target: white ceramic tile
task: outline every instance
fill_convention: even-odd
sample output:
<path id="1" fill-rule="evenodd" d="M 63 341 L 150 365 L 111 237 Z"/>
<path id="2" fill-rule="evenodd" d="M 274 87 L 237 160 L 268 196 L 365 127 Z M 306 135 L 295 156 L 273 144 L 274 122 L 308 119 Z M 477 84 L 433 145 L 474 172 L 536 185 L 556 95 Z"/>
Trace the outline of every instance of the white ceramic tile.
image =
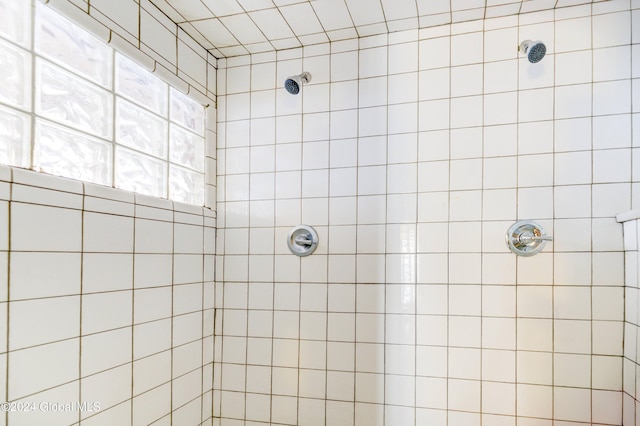
<path id="1" fill-rule="evenodd" d="M 157 254 L 136 254 L 134 258 L 134 284 L 135 288 L 152 287 L 172 284 L 173 263 L 172 265 L 172 255 Z"/>
<path id="2" fill-rule="evenodd" d="M 85 336 L 81 338 L 82 351 L 81 356 L 81 375 L 84 377 L 121 365 L 131 362 L 132 350 L 132 330 L 128 328 Z"/>
<path id="3" fill-rule="evenodd" d="M 541 386 L 525 384 L 518 384 L 516 389 L 517 395 L 517 411 L 520 415 L 529 416 L 535 413 L 546 418 L 552 417 L 553 396 L 552 392 L 553 388 L 549 386 Z"/>
<path id="4" fill-rule="evenodd" d="M 11 254 L 10 274 L 11 292 L 10 296 L 12 300 L 75 294 L 80 293 L 80 284 L 81 258 L 80 254 L 66 253 L 23 253 L 17 252 Z M 38 264 L 38 268 L 33 268 L 34 264 Z"/>
<path id="5" fill-rule="evenodd" d="M 618 392 L 604 391 L 597 390 L 592 394 L 592 406 L 593 412 L 591 421 L 603 423 L 622 423 L 622 414 L 618 407 L 621 406 L 622 394 Z"/>
<path id="6" fill-rule="evenodd" d="M 623 292 L 621 288 L 617 287 L 593 287 L 592 292 L 593 307 L 592 310 L 593 319 L 602 320 L 621 320 L 623 310 L 622 307 L 623 299 L 622 294 Z"/>
<path id="7" fill-rule="evenodd" d="M 539 352 L 519 351 L 517 355 L 517 373 L 518 381 L 525 383 L 544 385 L 550 385 L 552 382 L 552 353 Z"/>
<path id="8" fill-rule="evenodd" d="M 593 343 L 593 353 L 604 355 L 622 355 L 623 328 L 621 323 L 609 321 L 594 321 L 592 329 Z"/>
<path id="9" fill-rule="evenodd" d="M 13 201 L 53 206 L 54 207 L 62 207 L 74 209 L 82 209 L 82 198 L 79 194 L 46 189 L 32 186 L 21 185 L 14 183 L 11 188 L 12 188 L 11 197 Z"/>
<path id="10" fill-rule="evenodd" d="M 82 279 L 82 289 L 83 293 L 89 293 L 105 291 L 130 289 L 133 285 L 133 256 L 128 254 L 102 253 L 85 253 L 83 256 Z"/>
<path id="11" fill-rule="evenodd" d="M 167 319 L 134 326 L 133 332 L 134 334 L 134 361 L 156 353 L 161 352 L 171 347 L 171 320 Z"/>
<path id="12" fill-rule="evenodd" d="M 145 10 L 141 10 L 140 17 L 140 35 L 141 41 L 152 49 L 159 53 L 160 57 L 169 63 L 176 64 L 177 60 L 177 49 L 175 36 L 170 30 L 157 20 Z"/>
<path id="13" fill-rule="evenodd" d="M 11 210 L 11 249 L 19 251 L 31 250 L 46 251 L 81 251 L 81 233 L 82 225 L 81 212 L 75 210 L 18 203 L 12 203 Z"/>
<path id="14" fill-rule="evenodd" d="M 569 320 L 558 320 L 554 322 L 554 346 L 556 350 L 568 353 L 590 353 L 592 341 L 592 333 L 589 321 Z"/>
<path id="15" fill-rule="evenodd" d="M 377 136 L 386 134 L 389 127 L 387 116 L 387 106 L 380 106 L 368 108 L 358 110 L 358 125 L 359 123 L 358 132 L 359 136 Z"/>
<path id="16" fill-rule="evenodd" d="M 417 165 L 413 163 L 411 164 L 405 164 L 389 165 L 387 168 L 387 194 L 406 193 L 417 192 Z"/>
<path id="17" fill-rule="evenodd" d="M 134 323 L 138 324 L 149 321 L 170 317 L 172 312 L 171 288 L 167 287 L 156 288 L 142 289 L 134 291 Z"/>
<path id="18" fill-rule="evenodd" d="M 577 185 L 573 186 L 558 186 L 554 188 L 554 201 L 555 217 L 560 218 L 568 218 L 589 217 L 591 213 L 591 192 L 589 187 L 584 185 Z"/>
<path id="19" fill-rule="evenodd" d="M 555 109 L 554 113 L 556 119 L 570 118 L 590 116 L 591 112 L 592 92 L 591 85 L 578 84 L 578 85 L 556 87 L 555 92 Z"/>
<path id="20" fill-rule="evenodd" d="M 569 184 L 582 184 L 591 183 L 591 168 L 592 154 L 589 152 L 573 152 L 571 153 L 566 153 L 556 154 L 554 159 L 555 175 L 555 181 L 556 185 Z"/>
<path id="21" fill-rule="evenodd" d="M 86 378 L 81 379 L 81 398 L 85 401 L 101 401 L 101 408 L 105 409 L 131 398 L 131 387 L 129 386 L 131 378 L 132 370 L 131 364 L 127 364 Z M 87 412 L 80 415 L 86 416 Z"/>
<path id="22" fill-rule="evenodd" d="M 9 353 L 9 376 L 13 378 L 8 382 L 8 398 L 12 400 L 49 388 L 78 379 L 79 352 L 79 339 L 71 339 L 63 341 L 39 346 Z"/>
<path id="23" fill-rule="evenodd" d="M 450 71 L 446 68 L 437 68 L 437 69 L 421 71 L 419 74 L 418 90 L 419 100 L 423 101 L 447 98 L 450 96 Z"/>
<path id="24" fill-rule="evenodd" d="M 203 266 L 202 255 L 190 254 L 192 255 L 174 255 L 174 284 L 193 283 L 203 281 Z"/>
<path id="25" fill-rule="evenodd" d="M 175 346 L 202 338 L 202 322 L 203 314 L 199 312 L 177 316 L 173 318 L 173 345 Z"/>
<path id="26" fill-rule="evenodd" d="M 450 119 L 452 128 L 458 128 L 476 126 L 482 125 L 483 97 L 481 96 L 468 96 L 470 97 L 456 98 L 451 98 L 451 115 Z"/>
<path id="27" fill-rule="evenodd" d="M 514 382 L 516 374 L 516 355 L 514 351 L 494 350 L 482 350 L 482 377 L 488 380 L 506 382 Z"/>
<path id="28" fill-rule="evenodd" d="M 448 355 L 449 377 L 459 379 L 479 379 L 481 372 L 481 351 L 478 349 L 456 348 L 451 348 Z"/>
<path id="29" fill-rule="evenodd" d="M 587 355 L 565 354 L 554 354 L 554 384 L 561 386 L 566 386 L 586 388 L 590 387 L 591 379 L 591 356 Z"/>
<path id="30" fill-rule="evenodd" d="M 9 332 L 9 349 L 13 350 L 75 337 L 80 334 L 80 301 L 78 296 L 12 302 L 10 308 L 11 318 Z"/>
<path id="31" fill-rule="evenodd" d="M 629 24 L 631 15 L 627 12 L 614 13 L 593 16 L 593 48 L 596 48 L 628 44 L 631 37 L 630 30 L 631 26 Z"/>
<path id="32" fill-rule="evenodd" d="M 83 335 L 99 332 L 131 325 L 132 321 L 132 291 L 119 291 L 117 292 L 83 295 L 82 298 L 82 331 Z"/>
<path id="33" fill-rule="evenodd" d="M 478 63 L 483 62 L 483 38 L 482 33 L 477 32 L 475 33 L 464 34 L 451 37 L 451 65 L 458 65 Z"/>
<path id="34" fill-rule="evenodd" d="M 479 64 L 475 64 L 473 65 L 469 65 L 453 67 L 451 69 L 451 85 L 450 96 L 453 97 L 473 95 L 477 95 L 482 93 L 483 81 L 483 67 Z"/>
<path id="35" fill-rule="evenodd" d="M 621 79 L 630 78 L 631 60 L 631 50 L 629 46 L 620 46 L 618 47 L 612 47 L 601 49 L 595 49 L 593 52 L 593 77 L 594 81 L 616 80 Z"/>
<path id="36" fill-rule="evenodd" d="M 552 346 L 552 323 L 550 320 L 542 319 L 519 319 L 517 325 L 517 348 L 520 350 L 537 350 L 548 351 Z"/>
<path id="37" fill-rule="evenodd" d="M 593 114 L 597 115 L 627 113 L 631 111 L 631 82 L 628 80 L 618 80 L 620 81 L 594 83 L 593 88 Z"/>
<path id="38" fill-rule="evenodd" d="M 424 407 L 440 409 L 446 409 L 447 405 L 447 379 L 439 378 L 434 378 L 418 377 L 416 380 L 416 404 L 420 407 Z"/>
<path id="39" fill-rule="evenodd" d="M 416 103 L 405 103 L 407 104 L 391 105 L 388 108 L 388 116 L 387 120 L 388 122 L 387 126 L 389 134 L 397 134 L 411 132 L 416 132 L 418 128 L 418 108 Z M 362 119 L 368 120 L 370 117 L 360 115 Z M 366 133 L 361 130 L 360 133 Z"/>
<path id="40" fill-rule="evenodd" d="M 173 225 L 167 222 L 155 221 L 140 219 L 136 219 L 135 224 L 135 251 L 138 253 L 173 253 Z"/>
<path id="41" fill-rule="evenodd" d="M 556 388 L 554 391 L 554 415 L 558 418 L 572 421 L 591 422 L 590 406 L 591 404 L 590 397 L 590 391 L 586 389 Z"/>
<path id="42" fill-rule="evenodd" d="M 172 373 L 174 378 L 181 376 L 202 366 L 202 341 L 201 340 L 173 348 L 173 371 Z"/>
<path id="43" fill-rule="evenodd" d="M 632 128 L 630 121 L 631 117 L 628 115 L 611 115 L 613 116 L 594 117 L 593 122 L 593 145 L 595 149 L 619 148 L 623 148 L 631 146 L 631 137 L 630 133 Z"/>
<path id="44" fill-rule="evenodd" d="M 385 339 L 384 334 L 384 327 L 385 316 L 380 314 L 357 314 L 356 329 L 356 342 L 377 343 L 383 343 Z M 409 340 L 409 336 L 405 336 Z"/>
<path id="45" fill-rule="evenodd" d="M 480 382 L 476 381 L 459 380 L 450 379 L 448 382 L 448 406 L 453 409 L 472 411 L 476 412 L 479 411 L 481 395 L 480 388 Z"/>

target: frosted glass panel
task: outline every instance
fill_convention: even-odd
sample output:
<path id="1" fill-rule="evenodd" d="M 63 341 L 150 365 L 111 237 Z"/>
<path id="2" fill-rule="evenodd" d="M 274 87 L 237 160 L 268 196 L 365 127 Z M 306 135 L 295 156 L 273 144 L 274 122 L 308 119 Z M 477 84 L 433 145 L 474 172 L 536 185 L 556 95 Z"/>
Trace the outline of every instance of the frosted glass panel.
<path id="1" fill-rule="evenodd" d="M 29 109 L 31 104 L 31 55 L 27 52 L 13 45 L 0 41 L 0 102 L 4 102 L 10 105 L 25 109 Z"/>
<path id="2" fill-rule="evenodd" d="M 35 48 L 36 52 L 56 62 L 70 68 L 87 77 L 92 81 L 106 87 L 111 87 L 111 76 L 113 49 L 103 42 L 41 3 L 36 1 Z"/>
<path id="3" fill-rule="evenodd" d="M 204 139 L 173 124 L 170 124 L 170 161 L 203 173 L 204 165 Z"/>
<path id="4" fill-rule="evenodd" d="M 204 136 L 204 109 L 202 105 L 185 95 L 172 88 L 171 87 L 170 116 L 170 120 L 179 124 L 193 131 L 199 135 Z"/>
<path id="5" fill-rule="evenodd" d="M 30 44 L 31 16 L 30 12 L 31 8 L 31 2 L 26 0 L 0 0 L 0 36 L 8 39 L 27 48 Z"/>
<path id="6" fill-rule="evenodd" d="M 167 121 L 131 103 L 119 98 L 117 101 L 116 124 L 116 142 L 152 155 L 166 159 L 167 147 Z"/>
<path id="7" fill-rule="evenodd" d="M 36 113 L 55 121 L 67 124 L 78 129 L 87 131 L 96 135 L 111 138 L 112 132 L 112 95 L 108 92 L 93 85 L 65 70 L 54 66 L 43 60 L 36 60 Z"/>
<path id="8" fill-rule="evenodd" d="M 172 200 L 201 206 L 204 205 L 204 175 L 175 166 L 171 165 L 170 168 L 170 177 L 169 181 L 170 189 L 170 197 Z"/>
<path id="9" fill-rule="evenodd" d="M 111 144 L 42 120 L 37 120 L 34 153 L 34 169 L 57 175 L 105 185 L 111 185 L 111 174 L 112 159 Z"/>
<path id="10" fill-rule="evenodd" d="M 116 53 L 116 92 L 166 118 L 167 112 L 167 107 L 168 85 L 161 80 L 132 61 L 122 55 Z"/>
<path id="11" fill-rule="evenodd" d="M 0 163 L 13 166 L 28 168 L 30 165 L 30 117 L 26 114 L 21 113 L 17 111 L 0 107 Z"/>
<path id="12" fill-rule="evenodd" d="M 166 163 L 145 155 L 134 152 L 120 147 L 116 147 L 116 160 L 115 187 L 143 194 L 161 197 L 166 197 Z"/>

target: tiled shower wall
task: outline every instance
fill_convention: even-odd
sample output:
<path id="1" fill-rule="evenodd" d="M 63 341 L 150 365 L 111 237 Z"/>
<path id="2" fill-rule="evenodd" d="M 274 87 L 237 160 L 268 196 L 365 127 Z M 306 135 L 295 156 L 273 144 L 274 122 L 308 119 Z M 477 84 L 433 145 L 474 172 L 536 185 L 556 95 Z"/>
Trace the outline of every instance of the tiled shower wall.
<path id="1" fill-rule="evenodd" d="M 0 418 L 0 425 L 61 424 L 105 425 L 150 424 L 198 425 L 211 423 L 213 356 L 213 275 L 215 232 L 215 215 L 206 208 L 190 206 L 28 171 L 2 167 L 0 171 L 0 316 L 4 325 L 0 341 L 1 401 L 12 401 Z M 92 410 L 80 410 L 76 403 L 86 403 Z"/>
<path id="2" fill-rule="evenodd" d="M 112 425 L 143 424 L 204 425 L 212 423 L 214 254 L 215 250 L 215 211 L 22 170 L 2 167 L 0 171 L 0 316 L 4 330 L 0 336 L 0 400 L 12 402 L 1 407 L 0 424 L 12 425 Z M 49 0 L 45 3 L 98 36 L 209 108 L 207 119 L 207 141 L 215 141 L 216 60 L 146 0 L 109 1 Z M 207 149 L 206 165 L 207 205 L 215 207 L 215 149 Z"/>
<path id="3" fill-rule="evenodd" d="M 614 216 L 631 208 L 637 170 L 631 173 L 637 138 L 637 61 L 640 27 L 638 3 L 618 0 L 510 17 L 319 45 L 308 48 L 221 60 L 218 75 L 218 204 L 217 311 L 214 375 L 214 418 L 220 426 L 253 425 L 516 425 L 622 424 L 624 265 L 622 228 Z M 535 219 L 555 238 L 536 257 L 517 257 L 505 248 L 504 233 L 517 219 Z M 321 237 L 317 252 L 299 259 L 288 252 L 285 240 L 290 228 L 301 223 L 315 227 Z M 543 40 L 549 51 L 541 63 L 531 64 L 517 54 L 517 45 L 524 39 Z M 286 76 L 308 71 L 313 77 L 298 97 L 287 94 L 281 86 Z"/>

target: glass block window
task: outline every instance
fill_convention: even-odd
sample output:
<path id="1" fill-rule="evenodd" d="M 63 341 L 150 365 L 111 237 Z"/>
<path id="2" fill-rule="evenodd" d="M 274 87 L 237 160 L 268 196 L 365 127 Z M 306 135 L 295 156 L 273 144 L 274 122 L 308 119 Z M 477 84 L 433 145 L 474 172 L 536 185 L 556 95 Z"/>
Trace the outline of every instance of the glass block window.
<path id="1" fill-rule="evenodd" d="M 202 105 L 171 87 L 166 83 L 45 5 L 36 0 L 33 21 L 31 13 L 32 1 L 0 0 L 0 16 L 7 18 L 0 21 L 0 159 L 0 163 L 21 167 L 197 205 L 204 205 L 205 112 Z"/>

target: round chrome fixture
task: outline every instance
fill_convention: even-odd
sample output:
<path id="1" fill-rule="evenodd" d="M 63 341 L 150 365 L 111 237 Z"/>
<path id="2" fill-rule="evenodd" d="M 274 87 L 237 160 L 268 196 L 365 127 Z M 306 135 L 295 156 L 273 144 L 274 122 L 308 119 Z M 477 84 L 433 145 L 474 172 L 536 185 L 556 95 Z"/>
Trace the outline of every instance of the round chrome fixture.
<path id="1" fill-rule="evenodd" d="M 291 230 L 288 235 L 287 244 L 290 251 L 294 254 L 301 257 L 309 256 L 316 250 L 318 243 L 318 236 L 315 230 L 311 227 L 307 225 L 299 225 Z"/>
<path id="2" fill-rule="evenodd" d="M 524 220 L 515 223 L 509 228 L 506 234 L 506 243 L 510 250 L 517 255 L 524 256 L 531 256 L 540 252 L 545 246 L 547 241 L 552 241 L 552 236 L 546 235 L 542 226 L 530 220 Z"/>

